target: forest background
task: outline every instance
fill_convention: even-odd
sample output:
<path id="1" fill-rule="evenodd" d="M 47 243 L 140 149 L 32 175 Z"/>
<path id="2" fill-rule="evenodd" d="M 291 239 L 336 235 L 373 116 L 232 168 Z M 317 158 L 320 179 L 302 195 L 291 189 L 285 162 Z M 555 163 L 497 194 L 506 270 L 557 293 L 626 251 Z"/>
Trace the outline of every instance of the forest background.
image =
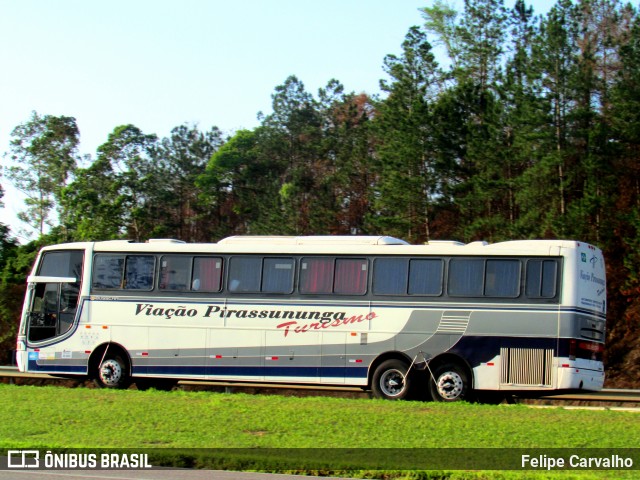
<path id="1" fill-rule="evenodd" d="M 603 249 L 607 263 L 608 287 L 607 347 L 605 357 L 608 387 L 640 387 L 640 144 L 640 17 L 636 6 L 616 0 L 560 0 L 543 16 L 536 16 L 523 0 L 508 9 L 501 0 L 466 0 L 458 13 L 442 0 L 422 9 L 423 25 L 410 28 L 398 54 L 383 59 L 382 95 L 348 92 L 335 78 L 313 95 L 296 76 L 291 76 L 272 93 L 272 113 L 260 116 L 257 128 L 226 134 L 216 127 L 204 132 L 191 125 L 179 125 L 164 139 L 129 124 L 117 126 L 91 159 L 79 156 L 80 131 L 74 117 L 35 113 L 13 130 L 3 178 L 27 196 L 19 218 L 38 233 L 38 238 L 21 246 L 7 225 L 0 224 L 0 360 L 9 361 L 14 344 L 26 279 L 38 249 L 47 244 L 86 240 L 174 238 L 190 242 L 210 242 L 236 234 L 380 234 L 396 236 L 415 243 L 439 239 L 500 241 L 513 239 L 562 238 L 591 242 Z M 432 45 L 442 48 L 447 54 L 446 66 L 437 63 Z"/>

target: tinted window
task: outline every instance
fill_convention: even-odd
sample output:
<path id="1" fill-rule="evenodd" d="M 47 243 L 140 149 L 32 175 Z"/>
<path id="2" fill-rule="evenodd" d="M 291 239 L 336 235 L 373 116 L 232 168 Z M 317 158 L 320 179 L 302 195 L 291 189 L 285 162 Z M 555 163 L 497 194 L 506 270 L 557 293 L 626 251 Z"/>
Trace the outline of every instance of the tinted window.
<path id="1" fill-rule="evenodd" d="M 366 293 L 368 271 L 367 270 L 367 259 L 337 259 L 335 265 L 334 293 L 343 294 L 352 294 L 361 295 Z"/>
<path id="2" fill-rule="evenodd" d="M 222 258 L 214 257 L 195 257 L 193 263 L 192 290 L 196 291 L 211 292 L 219 292 L 221 289 L 222 267 L 223 263 Z"/>
<path id="3" fill-rule="evenodd" d="M 82 273 L 83 251 L 65 251 L 63 252 L 49 252 L 44 254 L 39 267 L 38 275 L 43 276 L 66 277 L 73 277 L 80 283 Z"/>
<path id="4" fill-rule="evenodd" d="M 484 260 L 480 259 L 452 259 L 449 264 L 449 272 L 448 293 L 453 296 L 482 296 L 483 292 Z"/>
<path id="5" fill-rule="evenodd" d="M 293 289 L 294 260 L 290 258 L 265 258 L 263 263 L 262 282 L 262 292 L 273 293 L 291 293 Z"/>
<path id="6" fill-rule="evenodd" d="M 520 292 L 520 261 L 516 260 L 492 260 L 487 260 L 486 268 L 485 289 L 485 295 L 495 297 L 507 297 L 514 298 L 519 296 Z"/>
<path id="7" fill-rule="evenodd" d="M 153 287 L 153 282 L 155 259 L 153 256 L 143 255 L 126 256 L 125 277 L 124 289 L 145 290 L 151 290 Z"/>
<path id="8" fill-rule="evenodd" d="M 92 281 L 92 288 L 101 289 L 120 289 L 123 285 L 123 278 L 125 259 L 124 255 L 97 255 L 94 260 L 93 276 Z"/>
<path id="9" fill-rule="evenodd" d="M 526 296 L 533 298 L 552 298 L 556 296 L 557 273 L 557 262 L 553 260 L 534 259 L 527 262 L 526 287 Z"/>
<path id="10" fill-rule="evenodd" d="M 164 290 L 171 290 L 184 291 L 189 289 L 192 257 L 186 256 L 165 256 L 161 258 L 160 269 L 159 289 Z"/>
<path id="11" fill-rule="evenodd" d="M 443 265 L 443 261 L 439 259 L 414 259 L 410 261 L 409 276 L 409 288 L 408 293 L 412 295 L 440 295 L 442 291 Z"/>
<path id="12" fill-rule="evenodd" d="M 260 292 L 262 257 L 231 257 L 229 267 L 228 289 L 232 292 Z"/>
<path id="13" fill-rule="evenodd" d="M 408 259 L 398 258 L 383 258 L 375 260 L 374 264 L 373 283 L 373 291 L 375 294 L 398 295 L 403 295 L 407 293 L 407 287 L 409 264 Z"/>
<path id="14" fill-rule="evenodd" d="M 300 267 L 300 292 L 307 294 L 326 294 L 332 292 L 334 267 L 334 258 L 310 257 L 302 259 Z"/>

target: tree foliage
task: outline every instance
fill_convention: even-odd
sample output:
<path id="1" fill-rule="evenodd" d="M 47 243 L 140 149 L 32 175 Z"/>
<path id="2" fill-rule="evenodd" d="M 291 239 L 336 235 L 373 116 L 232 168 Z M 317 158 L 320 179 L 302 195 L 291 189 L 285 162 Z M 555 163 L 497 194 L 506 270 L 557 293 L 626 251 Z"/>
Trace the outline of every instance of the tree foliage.
<path id="1" fill-rule="evenodd" d="M 52 210 L 60 202 L 61 192 L 76 167 L 79 131 L 74 117 L 44 115 L 40 116 L 34 111 L 30 120 L 16 127 L 12 133 L 10 157 L 15 164 L 7 169 L 7 177 L 17 189 L 26 195 L 25 210 L 19 213 L 19 218 L 41 234 L 45 233 L 45 227 L 54 225 L 55 220 L 51 216 Z"/>

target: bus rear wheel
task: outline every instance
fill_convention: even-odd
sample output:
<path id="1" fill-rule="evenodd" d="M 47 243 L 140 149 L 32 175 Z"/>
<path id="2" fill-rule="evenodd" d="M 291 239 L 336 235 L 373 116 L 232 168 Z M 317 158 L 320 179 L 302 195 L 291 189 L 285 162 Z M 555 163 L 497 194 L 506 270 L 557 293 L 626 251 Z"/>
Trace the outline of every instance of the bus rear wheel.
<path id="1" fill-rule="evenodd" d="M 107 356 L 102 361 L 98 367 L 94 381 L 97 386 L 101 388 L 126 389 L 130 383 L 130 379 L 126 362 L 119 356 Z"/>
<path id="2" fill-rule="evenodd" d="M 408 367 L 406 363 L 400 360 L 395 359 L 391 359 L 383 362 L 377 367 L 374 373 L 372 381 L 372 389 L 375 397 L 384 399 L 395 400 L 404 399 L 408 396 L 411 385 L 410 375 L 407 375 Z"/>
<path id="3" fill-rule="evenodd" d="M 434 401 L 449 402 L 468 400 L 470 396 L 470 384 L 469 377 L 465 369 L 454 363 L 445 363 L 432 370 L 433 377 L 429 383 L 430 393 Z"/>

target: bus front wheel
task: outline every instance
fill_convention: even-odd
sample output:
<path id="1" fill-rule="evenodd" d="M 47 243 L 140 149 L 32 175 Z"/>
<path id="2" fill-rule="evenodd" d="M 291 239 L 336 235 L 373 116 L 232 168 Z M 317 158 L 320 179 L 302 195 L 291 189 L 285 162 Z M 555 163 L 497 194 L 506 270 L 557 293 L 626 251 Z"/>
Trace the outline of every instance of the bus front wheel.
<path id="1" fill-rule="evenodd" d="M 395 359 L 391 359 L 383 362 L 377 367 L 374 373 L 372 381 L 372 389 L 375 397 L 392 400 L 404 399 L 408 396 L 411 384 L 410 378 L 407 374 L 408 368 L 406 363 L 400 360 Z"/>
<path id="2" fill-rule="evenodd" d="M 434 401 L 450 402 L 467 400 L 470 395 L 470 384 L 469 377 L 465 369 L 454 363 L 445 363 L 432 370 L 433 377 L 429 383 L 430 393 Z"/>
<path id="3" fill-rule="evenodd" d="M 128 387 L 130 383 L 130 379 L 126 362 L 119 356 L 113 356 L 109 357 L 105 357 L 98 367 L 97 374 L 95 378 L 95 382 L 98 387 L 105 388 L 124 389 Z"/>

